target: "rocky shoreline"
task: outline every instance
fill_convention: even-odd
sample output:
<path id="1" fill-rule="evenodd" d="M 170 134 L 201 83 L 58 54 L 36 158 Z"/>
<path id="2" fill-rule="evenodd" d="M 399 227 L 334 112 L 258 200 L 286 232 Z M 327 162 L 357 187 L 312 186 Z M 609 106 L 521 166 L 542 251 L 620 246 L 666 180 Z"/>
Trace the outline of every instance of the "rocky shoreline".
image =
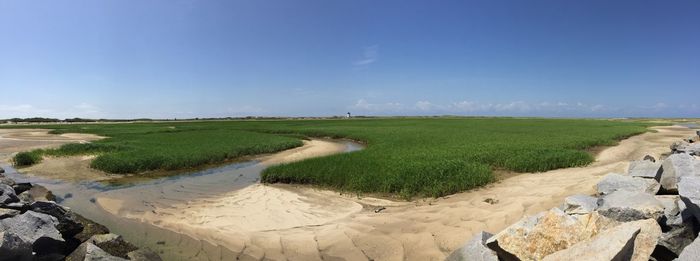
<path id="1" fill-rule="evenodd" d="M 654 260 L 658 261 L 673 260 L 685 261 L 696 260 L 700 255 L 700 184 L 700 130 L 697 135 L 672 144 L 669 155 L 658 161 L 650 156 L 631 162 L 627 174 L 609 173 L 596 185 L 596 195 L 574 195 L 566 198 L 560 207 L 526 217 L 496 234 L 482 231 L 445 259 L 450 261 L 465 260 L 632 260 L 639 261 Z"/>
<path id="2" fill-rule="evenodd" d="M 124 240 L 119 235 L 111 234 L 107 228 L 83 217 L 67 208 L 56 203 L 56 199 L 49 190 L 39 185 L 28 183 L 17 183 L 13 180 L 3 175 L 4 170 L 0 167 L 0 261 L 9 260 L 69 260 L 73 261 L 82 260 L 133 260 L 156 261 L 162 260 L 156 253 L 147 249 L 141 249 Z"/>

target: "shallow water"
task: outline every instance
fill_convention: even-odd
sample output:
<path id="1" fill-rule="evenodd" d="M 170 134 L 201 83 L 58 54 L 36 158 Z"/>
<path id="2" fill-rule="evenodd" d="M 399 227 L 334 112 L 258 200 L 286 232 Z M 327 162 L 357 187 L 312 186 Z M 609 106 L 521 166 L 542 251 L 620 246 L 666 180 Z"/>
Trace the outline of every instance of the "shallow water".
<path id="1" fill-rule="evenodd" d="M 118 185 L 102 182 L 89 181 L 81 182 L 71 182 L 25 175 L 10 166 L 2 166 L 6 171 L 6 175 L 14 179 L 18 182 L 29 182 L 41 185 L 52 191 L 59 199 L 60 203 L 78 213 L 107 227 L 114 233 L 119 234 L 129 241 L 141 247 L 147 247 L 160 253 L 164 260 L 236 260 L 236 254 L 231 251 L 212 242 L 194 239 L 184 234 L 154 226 L 150 224 L 137 220 L 120 217 L 107 212 L 95 203 L 95 198 L 104 193 L 116 193 L 126 189 L 136 197 L 140 193 L 163 193 L 163 189 L 167 189 L 168 195 L 175 193 L 181 193 L 190 197 L 194 195 L 201 197 L 213 196 L 241 189 L 259 182 L 261 171 L 266 167 L 254 160 L 245 162 L 235 163 L 194 172 L 173 176 L 156 178 L 148 180 L 134 180 L 126 184 L 121 181 Z M 345 145 L 345 152 L 361 150 L 364 146 L 350 141 L 333 141 Z M 181 199 L 162 197 L 160 204 L 169 205 Z"/>

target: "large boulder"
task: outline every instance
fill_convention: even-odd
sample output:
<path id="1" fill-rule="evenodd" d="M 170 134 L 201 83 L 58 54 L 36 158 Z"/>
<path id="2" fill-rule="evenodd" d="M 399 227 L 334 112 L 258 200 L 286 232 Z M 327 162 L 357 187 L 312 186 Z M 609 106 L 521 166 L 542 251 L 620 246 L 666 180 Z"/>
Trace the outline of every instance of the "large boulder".
<path id="1" fill-rule="evenodd" d="M 470 240 L 463 246 L 455 251 L 447 257 L 446 261 L 498 261 L 498 257 L 495 251 L 488 248 L 485 244 L 487 239 L 488 239 L 494 235 L 487 232 L 481 231 Z"/>
<path id="2" fill-rule="evenodd" d="M 579 194 L 573 195 L 565 198 L 564 203 L 560 208 L 567 214 L 588 214 L 596 210 L 598 206 L 598 199 L 594 197 L 586 195 Z"/>
<path id="3" fill-rule="evenodd" d="M 695 170 L 695 159 L 693 156 L 686 154 L 672 154 L 667 158 L 663 161 L 662 166 L 663 170 L 660 181 L 662 188 L 667 191 L 672 192 L 677 192 L 677 184 L 683 176 L 694 176 L 698 175 Z"/>
<path id="4" fill-rule="evenodd" d="M 664 215 L 660 221 L 660 223 L 666 226 L 671 226 L 682 225 L 684 221 L 683 213 L 686 209 L 686 206 L 678 195 L 658 195 L 654 197 L 663 205 L 664 209 Z"/>
<path id="5" fill-rule="evenodd" d="M 614 173 L 610 173 L 603 178 L 596 186 L 598 194 L 602 195 L 606 195 L 614 192 L 620 190 L 640 192 L 650 193 L 648 194 L 654 195 L 660 190 L 660 185 L 655 179 L 636 178 L 629 176 Z"/>
<path id="6" fill-rule="evenodd" d="M 522 260 L 540 260 L 544 257 L 550 254 L 566 248 L 587 239 L 608 228 L 616 225 L 616 222 L 599 215 L 596 211 L 589 214 L 572 216 L 568 215 L 558 208 L 554 208 L 546 212 L 542 212 L 536 215 L 524 218 L 497 234 L 487 240 L 486 243 L 489 248 L 496 250 L 500 259 L 507 260 L 519 259 Z"/>
<path id="7" fill-rule="evenodd" d="M 678 257 L 677 261 L 693 261 L 698 260 L 698 257 L 700 257 L 700 239 L 696 238 L 693 242 L 683 249 L 682 253 Z"/>
<path id="8" fill-rule="evenodd" d="M 0 206 L 6 205 L 12 203 L 19 202 L 19 199 L 15 193 L 14 189 L 10 186 L 5 184 L 0 184 Z"/>
<path id="9" fill-rule="evenodd" d="M 609 260 L 632 260 L 635 248 L 635 240 L 642 228 L 635 222 L 629 222 L 605 231 L 595 237 L 588 239 L 568 248 L 563 249 L 550 255 L 546 256 L 543 260 L 569 260 L 586 261 Z"/>
<path id="10" fill-rule="evenodd" d="M 32 244 L 24 240 L 17 235 L 11 232 L 7 231 L 0 231 L 0 261 L 28 261 L 33 259 L 32 252 Z"/>
<path id="11" fill-rule="evenodd" d="M 65 238 L 69 238 L 74 236 L 82 231 L 84 227 L 77 219 L 74 213 L 68 209 L 52 201 L 36 201 L 31 204 L 30 207 L 33 211 L 50 215 L 58 219 L 58 223 L 57 228 Z"/>
<path id="12" fill-rule="evenodd" d="M 86 241 L 93 237 L 93 236 L 103 234 L 107 234 L 111 231 L 105 226 L 83 217 L 77 213 L 73 213 L 75 218 L 78 223 L 83 224 L 83 231 L 73 237 L 81 243 Z"/>
<path id="13" fill-rule="evenodd" d="M 634 251 L 631 261 L 648 261 L 653 253 L 662 234 L 662 230 L 656 220 L 650 219 L 646 219 L 648 220 L 643 220 L 631 222 L 629 223 L 635 223 L 640 226 L 640 231 L 635 239 L 634 244 Z"/>
<path id="14" fill-rule="evenodd" d="M 18 236 L 23 240 L 27 242 L 32 242 L 33 250 L 38 255 L 48 255 L 56 253 L 63 253 L 65 249 L 65 241 L 56 227 L 59 224 L 57 218 L 48 215 L 31 211 L 28 211 L 23 214 L 10 218 L 0 220 L 0 231 L 4 231 L 12 233 Z"/>
<path id="15" fill-rule="evenodd" d="M 661 163 L 657 163 L 653 161 L 645 160 L 639 161 L 631 161 L 628 170 L 628 174 L 632 177 L 648 178 L 653 179 L 659 181 L 661 177 L 662 171 L 661 167 Z"/>
<path id="16" fill-rule="evenodd" d="M 110 234 L 95 235 L 87 241 L 99 247 L 111 255 L 126 258 L 128 253 L 137 250 L 138 248 L 130 243 L 126 242 L 121 236 L 114 234 L 108 233 Z"/>
<path id="17" fill-rule="evenodd" d="M 662 203 L 657 200 L 654 196 L 644 192 L 635 192 L 622 190 L 618 190 L 602 198 L 602 202 L 598 210 L 598 212 L 602 215 L 620 222 L 625 222 L 646 219 L 653 219 L 658 220 L 664 215 L 664 208 Z"/>
<path id="18" fill-rule="evenodd" d="M 68 261 L 119 261 L 128 260 L 122 258 L 113 256 L 101 249 L 97 246 L 89 242 L 86 242 L 82 244 L 68 256 L 65 260 Z"/>
<path id="19" fill-rule="evenodd" d="M 671 227 L 669 231 L 663 232 L 659 238 L 658 245 L 668 251 L 672 253 L 665 258 L 659 258 L 659 260 L 672 259 L 680 254 L 684 248 L 693 242 L 696 237 L 692 223 L 681 226 L 675 226 Z"/>
<path id="20" fill-rule="evenodd" d="M 678 190 L 680 197 L 692 215 L 700 222 L 700 177 L 691 176 L 687 176 L 682 178 L 678 185 Z"/>

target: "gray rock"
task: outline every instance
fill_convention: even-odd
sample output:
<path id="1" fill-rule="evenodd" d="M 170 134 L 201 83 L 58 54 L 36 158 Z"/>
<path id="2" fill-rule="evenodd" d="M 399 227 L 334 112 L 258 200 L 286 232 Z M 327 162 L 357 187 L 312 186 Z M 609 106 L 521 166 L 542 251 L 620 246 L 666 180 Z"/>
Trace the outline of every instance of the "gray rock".
<path id="1" fill-rule="evenodd" d="M 485 242 L 494 235 L 487 232 L 482 231 L 476 235 L 463 246 L 455 251 L 447 257 L 446 261 L 498 261 L 498 257 L 496 252 L 486 247 Z"/>
<path id="2" fill-rule="evenodd" d="M 65 260 L 68 261 L 121 261 L 126 259 L 121 258 L 113 256 L 101 249 L 97 246 L 89 242 L 86 242 L 82 244 L 68 256 Z"/>
<path id="3" fill-rule="evenodd" d="M 1 166 L 0 168 L 0 174 L 6 173 L 5 172 L 5 171 Z"/>
<path id="4" fill-rule="evenodd" d="M 5 175 L 0 175 L 0 184 L 4 184 L 10 186 L 14 186 L 16 184 L 14 180 L 10 178 L 3 176 Z"/>
<path id="5" fill-rule="evenodd" d="M 652 161 L 643 160 L 641 161 L 631 161 L 628 170 L 628 174 L 633 177 L 647 178 L 654 179 L 659 182 L 662 173 L 661 168 L 661 163 L 657 163 Z"/>
<path id="6" fill-rule="evenodd" d="M 37 201 L 30 204 L 30 209 L 36 212 L 47 214 L 57 218 L 58 222 L 57 228 L 63 236 L 67 238 L 72 237 L 81 232 L 84 228 L 83 224 L 77 221 L 75 214 L 70 211 L 70 210 L 51 201 Z"/>
<path id="7" fill-rule="evenodd" d="M 694 157 L 687 154 L 672 154 L 662 162 L 662 169 L 663 169 L 660 181 L 662 188 L 670 192 L 676 192 L 678 188 L 677 189 L 677 184 L 683 176 L 695 176 L 694 165 Z"/>
<path id="8" fill-rule="evenodd" d="M 126 242 L 121 236 L 114 234 L 109 233 L 109 234 L 94 235 L 87 241 L 94 244 L 102 249 L 111 255 L 119 257 L 126 258 L 129 252 L 137 250 L 138 248 L 130 243 Z"/>
<path id="9" fill-rule="evenodd" d="M 664 206 L 664 216 L 660 223 L 667 226 L 682 225 L 684 221 L 682 213 L 686 208 L 685 204 L 681 200 L 680 196 L 676 195 L 658 195 L 654 197 Z"/>
<path id="10" fill-rule="evenodd" d="M 683 177 L 678 184 L 678 190 L 680 197 L 692 215 L 700 222 L 700 177 L 688 176 L 690 177 Z"/>
<path id="11" fill-rule="evenodd" d="M 646 219 L 653 219 L 658 220 L 664 215 L 664 208 L 662 203 L 657 200 L 654 196 L 647 193 L 619 190 L 603 197 L 598 212 L 602 215 L 617 221 L 624 222 Z"/>
<path id="12" fill-rule="evenodd" d="M 149 249 L 143 248 L 127 253 L 127 255 L 128 259 L 134 261 L 162 261 L 162 260 L 158 254 L 151 250 Z"/>
<path id="13" fill-rule="evenodd" d="M 565 213 L 570 214 L 587 214 L 592 212 L 596 210 L 598 206 L 597 201 L 599 200 L 594 197 L 586 195 L 579 194 L 577 195 L 573 195 L 565 198 L 564 203 L 561 208 Z"/>
<path id="14" fill-rule="evenodd" d="M 629 222 L 605 231 L 594 237 L 576 244 L 570 247 L 559 251 L 545 257 L 543 260 L 575 260 L 579 261 L 616 260 L 631 260 L 634 253 L 634 245 L 635 239 L 641 230 L 640 226 L 633 222 Z"/>
<path id="15" fill-rule="evenodd" d="M 694 232 L 693 226 L 689 224 L 686 224 L 682 226 L 673 226 L 669 231 L 662 233 L 659 239 L 658 245 L 662 246 L 673 253 L 677 256 L 680 254 L 685 247 L 692 243 L 696 236 Z"/>
<path id="16" fill-rule="evenodd" d="M 30 183 L 16 183 L 16 184 L 12 186 L 15 191 L 16 194 L 18 195 L 32 188 L 34 186 Z"/>
<path id="17" fill-rule="evenodd" d="M 634 177 L 622 175 L 614 173 L 610 173 L 603 178 L 596 186 L 599 195 L 604 195 L 609 194 L 615 191 L 622 190 L 628 191 L 632 191 L 645 192 L 654 195 L 658 192 L 660 188 L 660 184 L 656 180 L 652 179 L 634 178 Z"/>
<path id="18" fill-rule="evenodd" d="M 0 208 L 0 219 L 10 218 L 16 216 L 20 214 L 20 211 L 12 209 L 10 209 Z"/>
<path id="19" fill-rule="evenodd" d="M 12 203 L 19 202 L 19 199 L 15 193 L 14 189 L 12 187 L 5 184 L 0 184 L 0 206 Z"/>
<path id="20" fill-rule="evenodd" d="M 693 261 L 698 260 L 698 257 L 700 257 L 700 239 L 696 238 L 693 242 L 684 248 L 682 252 L 679 256 L 677 260 L 678 261 Z"/>
<path id="21" fill-rule="evenodd" d="M 650 260 L 650 258 L 656 247 L 659 239 L 662 234 L 661 228 L 656 220 L 650 219 L 646 219 L 648 220 L 643 220 L 631 222 L 631 223 L 635 223 L 640 226 L 640 231 L 635 239 L 634 244 L 634 252 L 631 261 L 646 261 Z"/>
<path id="22" fill-rule="evenodd" d="M 25 241 L 14 233 L 7 231 L 0 231 L 0 261 L 21 261 L 25 260 L 27 261 L 33 259 L 32 252 L 32 243 Z"/>
<path id="23" fill-rule="evenodd" d="M 589 214 L 569 216 L 557 207 L 546 212 L 542 212 L 534 216 L 526 217 L 490 238 L 486 241 L 486 245 L 498 254 L 500 260 L 540 260 L 548 255 L 571 246 L 577 243 L 590 238 L 602 231 L 617 225 L 617 222 L 593 212 Z"/>
<path id="24" fill-rule="evenodd" d="M 63 253 L 65 250 L 65 242 L 60 233 L 56 228 L 58 221 L 52 216 L 31 211 L 28 211 L 23 214 L 10 218 L 0 220 L 0 231 L 4 230 L 18 235 L 21 239 L 27 242 L 32 242 L 33 248 L 37 255 L 46 255 L 56 253 Z"/>
<path id="25" fill-rule="evenodd" d="M 42 186 L 38 185 L 33 185 L 28 191 L 22 192 L 31 195 L 34 200 L 39 201 L 56 201 L 56 197 L 49 190 Z"/>

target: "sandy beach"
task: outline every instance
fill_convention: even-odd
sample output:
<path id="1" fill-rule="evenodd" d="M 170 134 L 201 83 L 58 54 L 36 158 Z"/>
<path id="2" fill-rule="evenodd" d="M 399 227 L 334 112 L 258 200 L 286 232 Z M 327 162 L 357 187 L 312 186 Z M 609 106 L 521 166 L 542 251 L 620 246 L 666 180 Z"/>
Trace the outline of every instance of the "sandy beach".
<path id="1" fill-rule="evenodd" d="M 241 190 L 219 194 L 208 190 L 205 183 L 191 191 L 205 196 L 189 200 L 179 197 L 165 204 L 162 199 L 168 196 L 169 187 L 158 193 L 138 195 L 138 200 L 129 200 L 129 191 L 117 191 L 99 196 L 98 203 L 113 214 L 135 219 L 221 245 L 238 254 L 241 260 L 327 260 L 331 259 L 360 260 L 441 260 L 475 233 L 481 230 L 496 232 L 527 215 L 555 207 L 569 194 L 594 194 L 594 184 L 604 175 L 610 172 L 625 172 L 629 160 L 640 159 L 647 154 L 657 157 L 669 151 L 668 144 L 692 134 L 691 130 L 684 127 L 654 127 L 654 131 L 622 140 L 619 145 L 602 150 L 597 155 L 596 162 L 586 167 L 562 169 L 540 173 L 527 173 L 514 176 L 479 189 L 436 199 L 426 199 L 409 202 L 396 202 L 380 199 L 362 198 L 314 188 L 283 185 L 252 185 Z M 303 147 L 296 150 L 269 157 L 265 161 L 275 163 L 304 158 Z M 377 214 L 374 210 L 381 206 L 387 208 Z"/>

